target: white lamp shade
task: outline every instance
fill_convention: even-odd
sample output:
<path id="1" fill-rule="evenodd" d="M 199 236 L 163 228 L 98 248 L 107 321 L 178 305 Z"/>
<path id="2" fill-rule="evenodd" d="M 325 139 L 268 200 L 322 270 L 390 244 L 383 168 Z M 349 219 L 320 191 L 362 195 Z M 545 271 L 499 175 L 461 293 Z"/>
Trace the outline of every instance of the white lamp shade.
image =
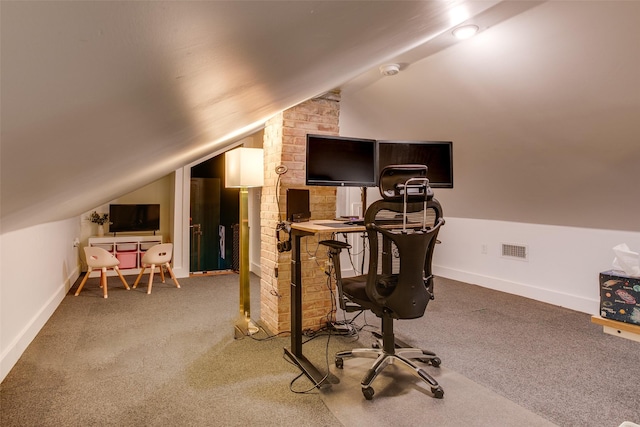
<path id="1" fill-rule="evenodd" d="M 264 158 L 263 149 L 259 148 L 250 148 L 240 147 L 225 153 L 225 188 L 260 187 L 264 185 Z"/>

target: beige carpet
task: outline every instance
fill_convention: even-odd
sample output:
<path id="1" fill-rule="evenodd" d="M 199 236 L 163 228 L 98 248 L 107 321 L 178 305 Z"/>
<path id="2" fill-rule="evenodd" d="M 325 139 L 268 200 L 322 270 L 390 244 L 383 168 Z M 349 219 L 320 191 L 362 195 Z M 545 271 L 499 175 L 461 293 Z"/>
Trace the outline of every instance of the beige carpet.
<path id="1" fill-rule="evenodd" d="M 338 420 L 345 426 L 365 425 L 369 427 L 393 425 L 397 427 L 406 426 L 510 426 L 554 426 L 556 425 L 445 367 L 434 368 L 429 366 L 425 368 L 438 381 L 445 391 L 444 399 L 436 399 L 431 396 L 429 388 L 404 367 L 399 365 L 389 365 L 373 383 L 375 394 L 371 401 L 367 401 L 362 394 L 360 382 L 366 371 L 373 364 L 373 359 L 344 359 L 344 369 L 337 369 L 333 364 L 330 371 L 341 381 L 321 390 L 321 397 L 325 404 Z"/>

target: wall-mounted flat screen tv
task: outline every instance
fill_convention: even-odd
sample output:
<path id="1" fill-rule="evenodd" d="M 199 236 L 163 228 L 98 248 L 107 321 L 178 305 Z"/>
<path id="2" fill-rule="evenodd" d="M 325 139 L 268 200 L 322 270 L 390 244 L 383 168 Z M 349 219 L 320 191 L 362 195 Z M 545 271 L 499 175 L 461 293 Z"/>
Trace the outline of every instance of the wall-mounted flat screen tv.
<path id="1" fill-rule="evenodd" d="M 397 164 L 421 164 L 428 166 L 427 175 L 430 186 L 434 188 L 453 188 L 453 176 L 452 141 L 378 141 L 378 170 L 381 171 L 386 166 Z"/>
<path id="2" fill-rule="evenodd" d="M 373 187 L 377 185 L 377 168 L 376 141 L 372 139 L 367 139 L 308 134 L 306 142 L 306 185 L 364 187 Z"/>
<path id="3" fill-rule="evenodd" d="M 110 204 L 109 211 L 109 232 L 112 233 L 122 232 L 155 231 L 160 229 L 160 204 Z"/>

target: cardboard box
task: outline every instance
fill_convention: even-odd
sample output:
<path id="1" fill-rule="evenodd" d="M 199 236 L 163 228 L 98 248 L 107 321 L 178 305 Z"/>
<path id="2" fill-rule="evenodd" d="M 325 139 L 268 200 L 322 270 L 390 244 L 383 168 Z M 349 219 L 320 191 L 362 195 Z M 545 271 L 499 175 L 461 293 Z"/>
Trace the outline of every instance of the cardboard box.
<path id="1" fill-rule="evenodd" d="M 603 272 L 599 274 L 600 289 L 600 313 L 601 317 L 613 320 L 640 325 L 640 278 L 627 276 L 623 271 L 613 270 Z"/>

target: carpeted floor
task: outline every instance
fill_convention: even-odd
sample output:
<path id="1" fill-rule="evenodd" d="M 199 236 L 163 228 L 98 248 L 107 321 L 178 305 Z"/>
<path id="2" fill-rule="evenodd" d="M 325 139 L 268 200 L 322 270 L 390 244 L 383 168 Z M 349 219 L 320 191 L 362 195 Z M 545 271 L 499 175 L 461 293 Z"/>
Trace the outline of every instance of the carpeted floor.
<path id="1" fill-rule="evenodd" d="M 401 374 L 395 382 L 387 373 L 375 381 L 376 395 L 372 401 L 364 401 L 358 382 L 371 360 L 345 360 L 344 371 L 333 367 L 333 354 L 340 349 L 369 346 L 373 339 L 365 327 L 358 337 L 318 336 L 304 344 L 304 353 L 321 369 L 328 370 L 340 381 L 319 392 L 283 356 L 283 347 L 290 343 L 287 337 L 267 338 L 264 333 L 234 341 L 233 324 L 238 309 L 238 275 L 181 278 L 182 289 L 176 289 L 171 282 L 154 284 L 153 294 L 146 295 L 146 287 L 125 292 L 116 278 L 110 278 L 109 299 L 102 299 L 97 279 L 90 279 L 79 297 L 69 294 L 0 386 L 0 426 L 231 426 L 262 425 L 335 426 L 368 425 L 481 426 L 546 425 L 575 426 L 618 426 L 624 421 L 640 421 L 640 398 L 636 391 L 640 370 L 640 344 L 603 334 L 601 328 L 590 323 L 588 315 L 454 281 L 437 279 L 436 297 L 421 320 L 397 322 L 397 334 L 406 341 L 435 350 L 443 361 L 442 368 L 427 367 L 445 388 L 445 399 L 434 399 L 410 376 L 394 365 L 388 372 Z M 259 280 L 252 276 L 252 307 L 254 320 L 259 317 Z M 377 320 L 370 313 L 365 320 L 377 327 Z M 408 388 L 398 386 L 406 380 Z"/>
<path id="2" fill-rule="evenodd" d="M 445 389 L 444 399 L 434 399 L 426 386 L 406 369 L 397 365 L 388 366 L 374 382 L 375 394 L 372 401 L 365 400 L 360 392 L 360 382 L 366 371 L 372 364 L 372 359 L 345 360 L 343 369 L 332 368 L 340 382 L 327 389 L 322 389 L 322 399 L 334 415 L 346 426 L 364 425 L 372 427 L 429 425 L 427 426 L 514 426 L 547 427 L 556 425 L 542 417 L 525 409 L 520 406 L 455 372 L 443 367 L 435 368 L 425 367 Z"/>

